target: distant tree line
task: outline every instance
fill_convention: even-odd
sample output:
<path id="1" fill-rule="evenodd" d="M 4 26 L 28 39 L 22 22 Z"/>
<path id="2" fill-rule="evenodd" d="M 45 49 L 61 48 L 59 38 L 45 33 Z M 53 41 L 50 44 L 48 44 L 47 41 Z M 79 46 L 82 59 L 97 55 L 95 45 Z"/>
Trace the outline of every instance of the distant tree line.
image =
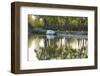
<path id="1" fill-rule="evenodd" d="M 51 29 L 61 31 L 87 31 L 88 29 L 88 21 L 87 17 L 80 17 L 66 16 L 46 16 L 38 15 L 32 16 L 34 15 L 28 15 L 28 24 L 30 28 L 36 28 Z"/>

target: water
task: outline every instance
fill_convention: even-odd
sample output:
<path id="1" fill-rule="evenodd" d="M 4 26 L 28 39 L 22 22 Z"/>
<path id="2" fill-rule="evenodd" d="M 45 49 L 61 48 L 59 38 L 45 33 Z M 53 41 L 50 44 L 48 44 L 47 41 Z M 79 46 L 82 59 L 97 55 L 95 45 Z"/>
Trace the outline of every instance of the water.
<path id="1" fill-rule="evenodd" d="M 28 46 L 28 52 L 29 56 L 28 54 L 28 59 L 29 61 L 38 60 L 55 60 L 70 59 L 75 59 L 88 58 L 87 51 L 88 53 L 88 42 L 87 35 L 66 35 L 60 34 L 62 35 L 57 36 L 59 35 L 35 35 L 29 36 L 28 43 L 29 43 Z"/>

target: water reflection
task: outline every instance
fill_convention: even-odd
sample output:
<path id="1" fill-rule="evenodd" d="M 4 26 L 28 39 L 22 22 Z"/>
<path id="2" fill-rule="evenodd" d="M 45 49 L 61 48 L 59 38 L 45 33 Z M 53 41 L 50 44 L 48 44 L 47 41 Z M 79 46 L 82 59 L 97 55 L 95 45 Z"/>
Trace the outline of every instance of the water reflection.
<path id="1" fill-rule="evenodd" d="M 87 36 L 82 36 L 78 35 L 80 36 L 74 36 L 76 35 L 72 36 L 71 35 L 69 36 L 64 36 L 58 35 L 60 36 L 54 35 L 33 35 L 29 37 L 29 51 L 28 49 L 29 55 L 29 60 L 48 60 L 57 59 L 55 60 L 62 59 L 74 59 L 85 58 L 89 57 L 87 55 L 88 43 Z"/>

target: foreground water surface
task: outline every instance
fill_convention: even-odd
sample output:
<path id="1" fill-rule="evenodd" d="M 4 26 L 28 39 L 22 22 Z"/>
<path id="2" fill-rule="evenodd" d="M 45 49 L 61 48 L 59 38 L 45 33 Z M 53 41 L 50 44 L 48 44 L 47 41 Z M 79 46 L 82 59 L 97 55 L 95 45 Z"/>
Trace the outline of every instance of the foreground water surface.
<path id="1" fill-rule="evenodd" d="M 86 58 L 89 56 L 87 55 L 88 49 L 88 42 L 87 35 L 58 35 L 60 36 L 56 35 L 31 35 L 30 37 L 29 35 L 28 42 L 28 59 L 29 61 L 36 60 L 51 60 L 55 59 L 53 60 L 66 59 L 77 59 Z"/>

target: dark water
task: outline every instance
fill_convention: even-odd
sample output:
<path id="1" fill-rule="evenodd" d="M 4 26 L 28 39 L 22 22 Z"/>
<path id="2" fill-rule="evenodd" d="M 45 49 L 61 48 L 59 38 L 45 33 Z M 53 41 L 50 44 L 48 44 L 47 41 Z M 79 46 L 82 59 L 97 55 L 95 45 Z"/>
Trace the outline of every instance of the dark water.
<path id="1" fill-rule="evenodd" d="M 65 59 L 74 59 L 87 58 L 88 56 L 87 57 L 88 48 L 88 44 L 87 35 L 58 35 L 60 36 L 54 35 L 34 35 L 30 36 L 28 42 L 29 44 L 28 49 L 29 47 L 28 53 L 29 51 L 28 59 L 31 60 L 51 60 L 56 59 L 54 60 L 62 59 L 60 60 Z"/>

